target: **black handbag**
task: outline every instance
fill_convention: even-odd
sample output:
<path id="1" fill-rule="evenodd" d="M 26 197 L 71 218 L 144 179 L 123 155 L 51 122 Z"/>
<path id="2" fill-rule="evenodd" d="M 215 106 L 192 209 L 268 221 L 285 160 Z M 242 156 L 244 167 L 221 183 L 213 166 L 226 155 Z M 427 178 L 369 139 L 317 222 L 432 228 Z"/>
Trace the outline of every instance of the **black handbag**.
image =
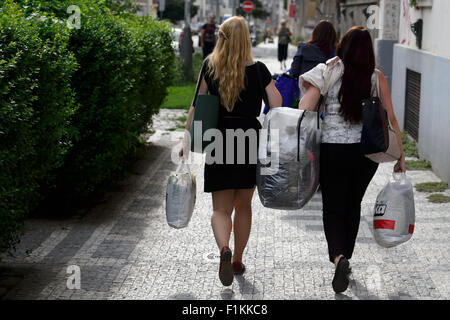
<path id="1" fill-rule="evenodd" d="M 386 151 L 389 145 L 388 126 L 388 118 L 386 110 L 382 107 L 378 97 L 371 97 L 361 101 L 362 107 L 362 121 L 363 125 L 361 135 L 361 142 L 360 146 L 362 154 L 371 154 Z"/>
<path id="2" fill-rule="evenodd" d="M 395 132 L 390 123 L 387 112 L 383 107 L 379 97 L 380 97 L 379 81 L 378 74 L 376 74 L 376 86 L 378 97 L 371 97 L 361 101 L 362 107 L 362 127 L 360 149 L 361 153 L 373 161 L 378 163 L 387 162 L 398 160 L 401 156 L 401 150 Z"/>
<path id="3" fill-rule="evenodd" d="M 362 154 L 371 154 L 386 151 L 389 145 L 388 122 L 388 118 L 387 111 L 383 108 L 379 98 L 379 94 L 378 73 L 376 83 L 378 96 L 373 96 L 361 101 L 362 109 L 362 127 L 360 149 Z"/>

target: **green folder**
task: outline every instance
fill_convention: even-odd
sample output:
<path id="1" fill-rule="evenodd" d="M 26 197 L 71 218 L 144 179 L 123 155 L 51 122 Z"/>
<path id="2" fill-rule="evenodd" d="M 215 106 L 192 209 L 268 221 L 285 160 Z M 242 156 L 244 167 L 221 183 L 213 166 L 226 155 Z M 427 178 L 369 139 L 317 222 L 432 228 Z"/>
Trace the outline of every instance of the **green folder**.
<path id="1" fill-rule="evenodd" d="M 204 141 L 203 139 L 205 131 L 209 129 L 217 129 L 218 125 L 218 121 L 220 101 L 218 96 L 212 95 L 198 94 L 193 119 L 190 127 L 191 147 L 191 152 L 197 152 L 202 153 L 208 144 L 209 144 L 213 141 Z M 200 123 L 201 125 L 201 131 L 200 128 Z"/>

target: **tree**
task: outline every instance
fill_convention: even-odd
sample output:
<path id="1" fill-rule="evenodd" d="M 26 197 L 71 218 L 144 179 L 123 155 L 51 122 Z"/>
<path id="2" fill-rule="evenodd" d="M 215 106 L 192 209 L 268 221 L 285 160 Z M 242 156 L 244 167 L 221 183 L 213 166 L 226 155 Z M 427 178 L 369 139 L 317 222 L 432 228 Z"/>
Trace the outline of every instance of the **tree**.
<path id="1" fill-rule="evenodd" d="M 180 21 L 184 20 L 184 6 L 185 1 L 183 0 L 166 0 L 166 4 L 165 9 L 163 12 L 162 18 L 165 19 L 169 19 L 172 23 L 176 23 Z M 191 0 L 190 5 L 190 13 L 191 17 L 196 15 L 199 8 L 199 7 L 193 4 L 193 0 Z"/>
<path id="2" fill-rule="evenodd" d="M 138 8 L 138 7 L 134 0 L 105 0 L 105 3 L 108 8 L 111 9 L 112 12 L 117 13 L 136 13 Z"/>
<path id="3" fill-rule="evenodd" d="M 253 18 L 258 19 L 264 19 L 266 18 L 271 14 L 265 10 L 260 0 L 252 0 L 252 3 L 253 1 L 255 7 L 250 14 Z M 243 7 L 239 7 L 238 9 L 237 7 L 236 14 L 238 15 L 245 16 L 248 14 L 241 8 Z"/>

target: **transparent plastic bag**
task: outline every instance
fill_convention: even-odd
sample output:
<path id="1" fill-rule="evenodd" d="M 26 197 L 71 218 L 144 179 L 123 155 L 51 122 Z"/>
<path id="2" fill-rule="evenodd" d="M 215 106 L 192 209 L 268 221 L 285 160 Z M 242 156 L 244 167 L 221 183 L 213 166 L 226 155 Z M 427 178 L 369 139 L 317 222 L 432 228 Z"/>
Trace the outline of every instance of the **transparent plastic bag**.
<path id="1" fill-rule="evenodd" d="M 263 205 L 269 208 L 287 210 L 294 210 L 302 208 L 314 195 L 317 190 L 319 183 L 320 142 L 321 136 L 316 112 L 287 108 L 272 108 L 266 115 L 260 137 L 257 172 L 257 184 L 259 197 Z"/>
<path id="2" fill-rule="evenodd" d="M 168 179 L 168 182 L 166 190 L 166 218 L 169 226 L 178 229 L 187 227 L 192 216 L 196 199 L 196 179 L 194 174 L 191 174 L 189 165 L 182 161 L 181 161 L 175 172 L 172 172 Z"/>
<path id="3" fill-rule="evenodd" d="M 392 177 L 386 185 L 380 192 L 377 197 L 374 209 L 373 230 L 375 241 L 381 246 L 386 247 L 391 247 L 396 246 L 409 240 L 412 236 L 414 230 L 415 218 L 415 210 L 413 189 L 413 185 L 405 173 L 393 173 Z"/>

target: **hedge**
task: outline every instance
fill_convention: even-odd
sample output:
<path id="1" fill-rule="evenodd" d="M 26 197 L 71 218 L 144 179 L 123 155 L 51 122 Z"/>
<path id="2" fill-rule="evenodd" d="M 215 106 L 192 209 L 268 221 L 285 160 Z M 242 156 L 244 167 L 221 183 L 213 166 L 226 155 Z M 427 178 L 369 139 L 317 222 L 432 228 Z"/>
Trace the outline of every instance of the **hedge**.
<path id="1" fill-rule="evenodd" d="M 73 0 L 67 1 L 32 1 L 28 0 L 16 1 L 8 0 L 0 6 L 0 240 L 0 251 L 13 249 L 20 237 L 20 229 L 24 217 L 44 200 L 64 198 L 69 206 L 90 195 L 122 170 L 126 160 L 141 143 L 140 134 L 147 131 L 153 114 L 157 113 L 175 74 L 175 55 L 171 47 L 171 29 L 170 24 L 128 14 L 120 15 L 113 14 L 103 1 Z M 65 8 L 73 4 L 81 6 L 81 28 L 69 30 L 64 22 L 68 15 Z"/>
<path id="2" fill-rule="evenodd" d="M 62 164 L 64 156 L 70 145 L 65 137 L 67 133 L 68 120 L 75 110 L 74 95 L 70 85 L 70 79 L 77 66 L 74 56 L 67 50 L 68 32 L 62 25 L 44 17 L 25 18 L 20 10 L 10 2 L 5 2 L 1 8 L 0 15 L 0 183 L 0 250 L 5 251 L 19 241 L 16 230 L 20 230 L 24 215 L 30 210 L 34 208 L 42 197 L 42 190 L 52 183 L 53 177 L 47 174 Z"/>

